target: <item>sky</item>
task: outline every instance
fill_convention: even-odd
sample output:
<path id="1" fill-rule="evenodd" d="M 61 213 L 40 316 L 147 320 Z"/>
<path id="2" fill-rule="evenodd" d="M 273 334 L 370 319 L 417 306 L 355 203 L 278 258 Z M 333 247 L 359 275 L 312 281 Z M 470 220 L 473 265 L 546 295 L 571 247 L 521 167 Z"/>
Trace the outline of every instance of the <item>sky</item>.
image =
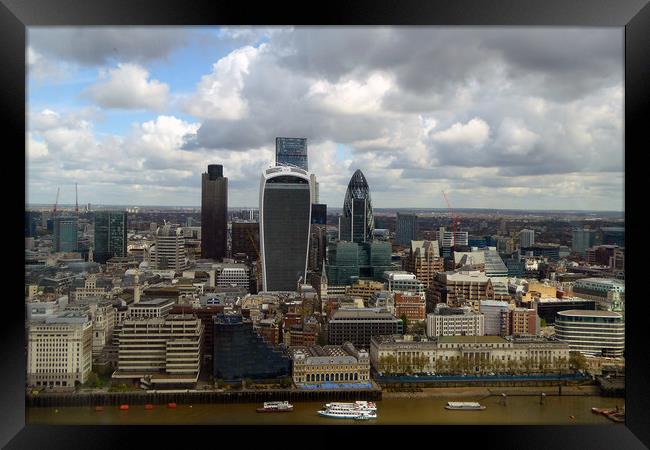
<path id="1" fill-rule="evenodd" d="M 53 27 L 29 27 L 27 40 L 26 203 L 53 204 L 60 186 L 60 204 L 74 204 L 76 182 L 80 204 L 200 206 L 201 175 L 209 164 L 222 164 L 229 184 L 229 207 L 257 207 L 261 172 L 275 162 L 275 136 L 308 138 L 309 169 L 318 178 L 321 203 L 341 208 L 349 179 L 360 168 L 368 181 L 375 208 L 445 208 L 444 191 L 455 208 L 611 210 L 623 212 L 624 166 L 623 116 L 624 28 L 510 27 Z"/>

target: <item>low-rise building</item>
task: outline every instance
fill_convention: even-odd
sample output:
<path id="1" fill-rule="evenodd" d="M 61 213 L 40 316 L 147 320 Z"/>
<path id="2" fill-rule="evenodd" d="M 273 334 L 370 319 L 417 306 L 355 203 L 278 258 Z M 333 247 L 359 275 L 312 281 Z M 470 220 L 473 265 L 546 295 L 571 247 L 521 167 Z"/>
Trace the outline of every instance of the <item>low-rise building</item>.
<path id="1" fill-rule="evenodd" d="M 317 346 L 291 348 L 293 364 L 292 375 L 294 383 L 298 386 L 303 385 L 310 385 L 326 383 L 338 383 L 353 384 L 357 383 L 366 384 L 370 383 L 370 361 L 368 352 L 364 350 L 358 350 L 349 342 L 341 346 L 327 346 L 323 347 Z"/>
<path id="2" fill-rule="evenodd" d="M 384 283 L 376 281 L 370 280 L 358 280 L 350 286 L 346 287 L 345 294 L 349 296 L 362 298 L 365 301 L 369 300 L 374 294 L 383 290 L 384 288 Z"/>
<path id="3" fill-rule="evenodd" d="M 460 336 L 464 335 L 477 336 L 484 336 L 484 318 L 483 314 L 475 312 L 469 307 L 450 307 L 443 303 L 439 303 L 436 307 L 434 313 L 427 315 L 427 336 L 431 337 L 442 336 Z"/>
<path id="4" fill-rule="evenodd" d="M 443 374 L 470 373 L 515 373 L 557 372 L 569 369 L 569 345 L 556 339 L 535 336 L 513 337 L 485 336 L 443 336 L 431 339 L 408 336 L 393 335 L 373 337 L 370 348 L 370 357 L 373 368 L 380 374 L 405 374 L 426 372 Z"/>
<path id="5" fill-rule="evenodd" d="M 368 348 L 370 344 L 370 340 L 372 336 L 377 335 L 402 333 L 402 321 L 398 319 L 387 311 L 368 308 L 360 309 L 350 308 L 348 309 L 338 309 L 332 316 L 328 324 L 328 343 L 332 345 L 341 345 L 346 342 L 351 342 L 356 348 Z"/>
<path id="6" fill-rule="evenodd" d="M 405 315 L 408 321 L 424 321 L 426 318 L 426 302 L 420 295 L 406 294 L 398 292 L 394 294 L 394 315 L 399 318 Z"/>
<path id="7" fill-rule="evenodd" d="M 625 341 L 625 326 L 623 317 L 620 313 L 609 311 L 568 310 L 558 312 L 554 325 L 557 338 L 568 343 L 571 349 L 588 355 L 612 357 L 620 357 L 624 355 Z"/>

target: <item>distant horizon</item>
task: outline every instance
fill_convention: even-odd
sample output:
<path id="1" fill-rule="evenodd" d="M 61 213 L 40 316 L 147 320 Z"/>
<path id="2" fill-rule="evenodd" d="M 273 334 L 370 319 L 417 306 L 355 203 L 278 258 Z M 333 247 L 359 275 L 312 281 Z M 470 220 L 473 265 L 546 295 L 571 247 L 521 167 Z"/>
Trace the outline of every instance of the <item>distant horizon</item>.
<path id="1" fill-rule="evenodd" d="M 453 211 L 506 211 L 529 212 L 533 213 L 537 212 L 590 213 L 626 214 L 624 211 L 610 210 L 564 209 L 530 209 L 508 208 L 500 208 L 454 207 Z M 169 208 L 200 209 L 201 205 L 131 205 L 109 204 L 94 203 L 90 202 L 92 207 L 107 207 L 124 209 L 137 208 Z M 417 211 L 432 211 L 449 212 L 448 208 L 405 207 L 374 207 L 373 210 L 394 210 Z M 26 208 L 52 208 L 53 204 L 41 203 L 34 203 L 30 204 L 26 204 Z M 259 206 L 229 206 L 227 210 L 245 210 L 247 209 L 258 210 Z M 74 208 L 75 204 L 59 204 L 56 208 Z M 88 201 L 80 205 L 78 209 L 83 210 Z M 333 205 L 332 210 L 339 210 L 343 207 L 334 207 Z M 329 211 L 331 205 L 327 205 Z"/>

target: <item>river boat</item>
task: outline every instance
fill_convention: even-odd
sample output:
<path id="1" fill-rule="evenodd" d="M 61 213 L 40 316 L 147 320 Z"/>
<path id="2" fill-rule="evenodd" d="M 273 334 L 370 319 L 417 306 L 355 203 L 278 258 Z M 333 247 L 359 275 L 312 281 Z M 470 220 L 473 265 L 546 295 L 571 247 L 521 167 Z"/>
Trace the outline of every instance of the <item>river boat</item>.
<path id="1" fill-rule="evenodd" d="M 360 411 L 367 411 L 376 412 L 377 410 L 376 404 L 374 402 L 362 401 L 355 401 L 354 403 L 336 402 L 329 403 L 325 404 L 325 409 L 342 409 L 346 410 L 348 409 L 352 409 Z"/>
<path id="2" fill-rule="evenodd" d="M 377 418 L 376 408 L 372 410 L 366 407 L 362 408 L 354 403 L 342 404 L 338 403 L 336 404 L 327 404 L 325 410 L 318 410 L 318 415 L 325 417 L 360 420 L 368 420 Z"/>
<path id="3" fill-rule="evenodd" d="M 445 406 L 445 409 L 452 410 L 465 410 L 470 411 L 485 410 L 486 408 L 485 406 L 481 405 L 477 402 L 447 402 L 447 406 Z"/>
<path id="4" fill-rule="evenodd" d="M 293 406 L 287 401 L 275 401 L 273 402 L 264 402 L 263 407 L 258 408 L 255 410 L 259 413 L 284 412 L 289 412 L 293 411 Z"/>

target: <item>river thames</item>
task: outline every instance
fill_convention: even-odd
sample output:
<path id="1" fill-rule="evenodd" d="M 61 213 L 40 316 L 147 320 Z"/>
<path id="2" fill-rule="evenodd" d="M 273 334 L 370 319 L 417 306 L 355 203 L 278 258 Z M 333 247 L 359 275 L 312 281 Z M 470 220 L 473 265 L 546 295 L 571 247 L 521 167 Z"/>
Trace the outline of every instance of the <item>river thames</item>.
<path id="1" fill-rule="evenodd" d="M 117 406 L 107 406 L 103 411 L 97 413 L 93 407 L 26 408 L 26 424 L 97 425 L 155 425 L 159 424 L 234 425 L 402 425 L 412 424 L 423 425 L 573 425 L 577 424 L 606 425 L 620 425 L 601 415 L 592 413 L 591 407 L 602 407 L 611 408 L 624 406 L 624 398 L 617 398 L 594 396 L 548 396 L 540 403 L 540 396 L 509 396 L 504 403 L 500 396 L 469 396 L 465 397 L 386 398 L 377 402 L 378 419 L 369 421 L 360 421 L 319 417 L 316 412 L 323 404 L 318 402 L 294 402 L 294 412 L 260 414 L 255 411 L 260 404 L 249 403 L 227 404 L 178 404 L 177 409 L 169 409 L 164 405 L 155 405 L 153 410 L 146 410 L 143 405 L 131 405 L 128 411 L 120 411 Z M 451 411 L 444 408 L 448 401 L 478 401 L 487 408 L 482 411 Z"/>

